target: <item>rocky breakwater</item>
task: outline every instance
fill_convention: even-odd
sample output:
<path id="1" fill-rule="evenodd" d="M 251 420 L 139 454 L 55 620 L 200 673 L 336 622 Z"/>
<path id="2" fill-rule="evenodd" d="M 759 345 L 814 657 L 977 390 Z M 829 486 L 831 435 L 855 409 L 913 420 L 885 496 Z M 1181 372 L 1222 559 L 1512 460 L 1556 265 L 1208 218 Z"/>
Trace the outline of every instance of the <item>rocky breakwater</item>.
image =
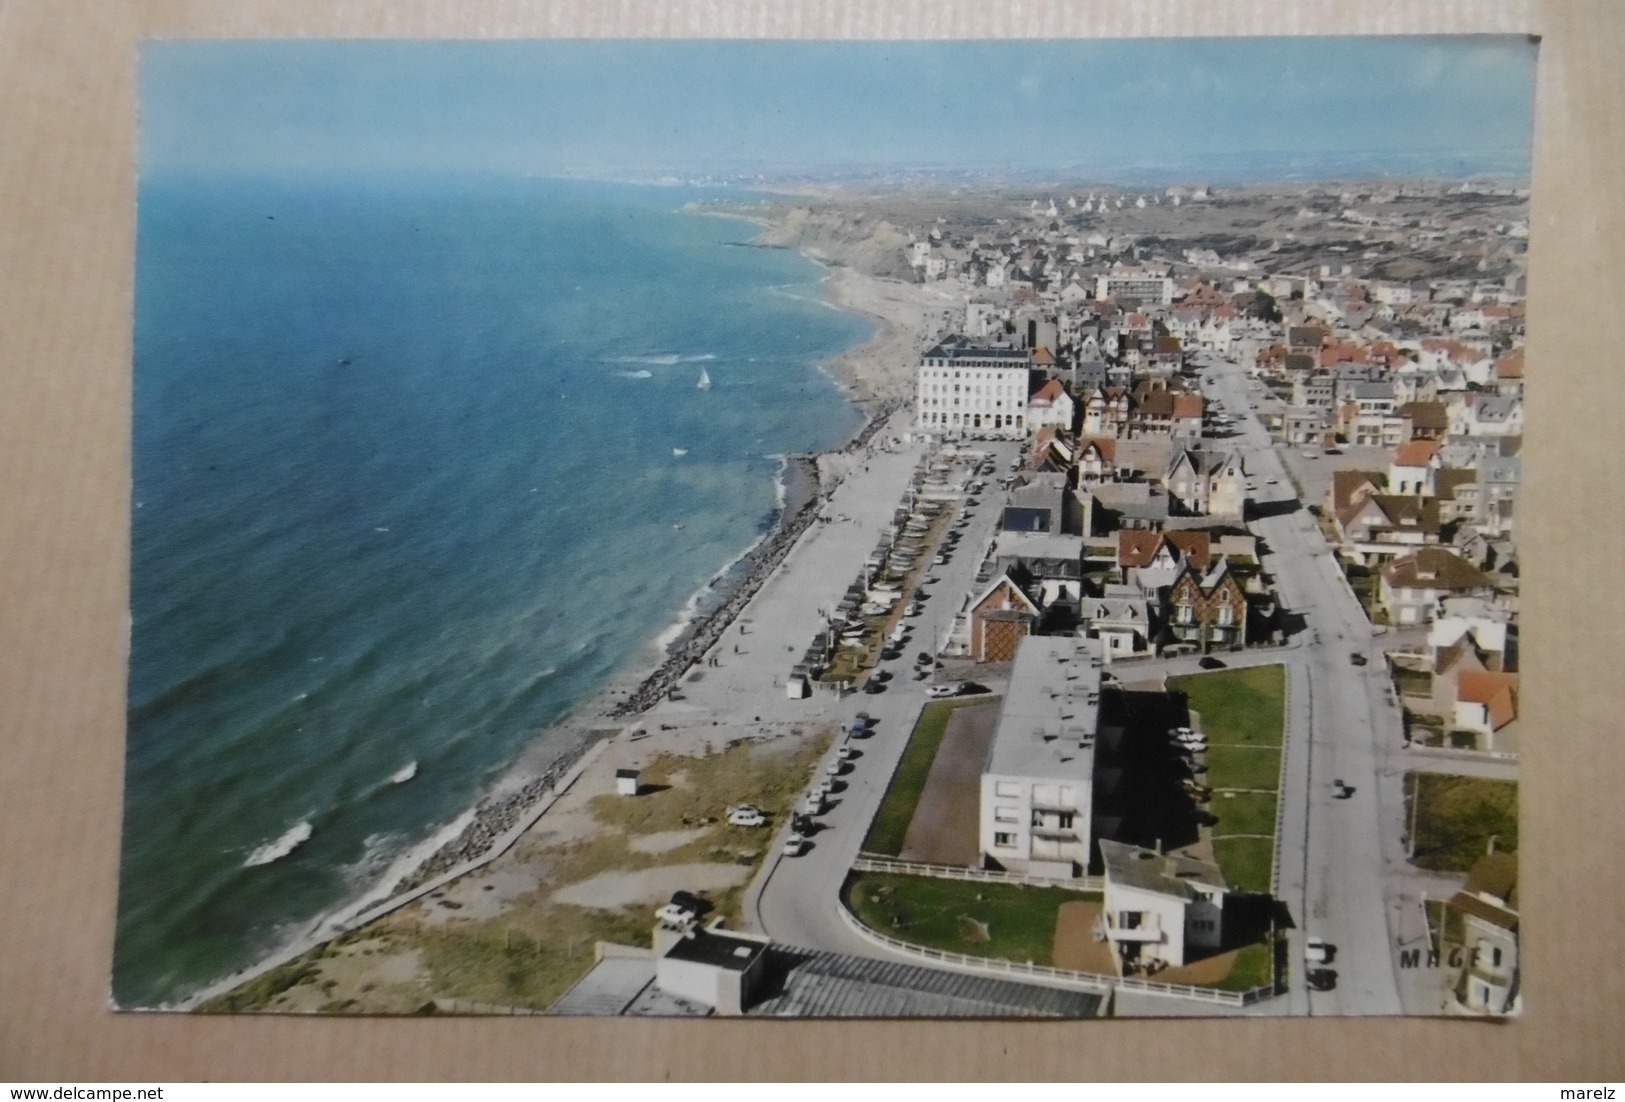
<path id="1" fill-rule="evenodd" d="M 476 806 L 471 822 L 456 837 L 439 848 L 394 887 L 392 895 L 401 895 L 461 865 L 476 860 L 490 852 L 498 839 L 514 827 L 536 803 L 554 792 L 559 781 L 581 758 L 596 740 L 587 739 L 555 759 L 543 773 L 512 792 L 487 798 Z"/>
<path id="2" fill-rule="evenodd" d="M 608 714 L 614 719 L 641 713 L 671 693 L 691 667 L 701 661 L 776 569 L 807 528 L 817 520 L 825 493 L 819 487 L 815 458 L 794 456 L 791 461 L 802 470 L 786 481 L 789 488 L 786 503 L 771 534 L 746 558 L 743 575 L 723 603 L 696 619 L 672 645 L 660 666 Z M 895 401 L 882 404 L 859 432 L 841 450 L 847 454 L 863 450 L 901 404 Z"/>

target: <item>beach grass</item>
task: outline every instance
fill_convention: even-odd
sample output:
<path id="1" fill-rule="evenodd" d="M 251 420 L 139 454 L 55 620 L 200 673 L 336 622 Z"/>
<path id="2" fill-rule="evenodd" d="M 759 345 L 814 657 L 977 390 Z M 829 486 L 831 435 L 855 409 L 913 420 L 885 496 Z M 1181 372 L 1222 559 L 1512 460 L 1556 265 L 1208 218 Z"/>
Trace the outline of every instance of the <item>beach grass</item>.
<path id="1" fill-rule="evenodd" d="M 1016 884 L 975 882 L 889 874 L 860 874 L 850 879 L 845 892 L 846 903 L 861 922 L 880 933 L 933 949 L 998 959 L 1052 966 L 1058 911 L 1063 903 L 1101 900 L 1101 894 Z"/>
<path id="2" fill-rule="evenodd" d="M 922 710 L 862 846 L 864 852 L 896 857 L 901 851 L 909 826 L 952 715 L 965 701 L 940 701 L 927 704 Z M 971 703 L 986 702 L 978 698 Z"/>
<path id="3" fill-rule="evenodd" d="M 739 884 L 706 893 L 719 917 L 737 927 L 749 878 L 768 850 L 769 832 L 727 826 L 724 813 L 730 804 L 754 803 L 776 819 L 788 814 L 835 735 L 833 727 L 782 740 L 697 744 L 695 756 L 667 753 L 655 756 L 642 770 L 643 792 L 634 798 L 602 793 L 583 801 L 599 828 L 570 840 L 527 839 L 490 868 L 507 867 L 535 879 L 535 888 L 510 897 L 495 916 L 476 918 L 455 898 L 460 880 L 391 915 L 347 933 L 206 1003 L 201 1012 L 232 1013 L 259 1011 L 377 1013 L 430 1012 L 432 1007 L 499 1013 L 505 1008 L 544 1010 L 593 966 L 597 941 L 647 947 L 651 936 L 651 905 L 590 907 L 552 900 L 555 891 L 608 872 L 632 872 L 693 863 L 744 866 Z M 631 846 L 638 837 L 682 830 L 691 835 L 682 844 L 645 852 Z M 388 960 L 399 974 L 384 978 Z"/>
<path id="4" fill-rule="evenodd" d="M 834 741 L 834 727 L 829 727 L 789 749 L 769 743 L 738 742 L 702 756 L 691 757 L 667 753 L 656 756 L 642 768 L 640 795 L 631 798 L 610 793 L 594 796 L 587 806 L 600 823 L 633 835 L 691 828 L 725 818 L 727 807 L 742 803 L 754 804 L 773 820 L 788 814 L 806 788 L 819 760 Z M 672 783 L 680 773 L 682 784 Z"/>
<path id="5" fill-rule="evenodd" d="M 596 941 L 647 946 L 650 940 L 650 919 L 647 907 L 627 907 L 614 910 L 553 905 L 545 910 L 546 932 L 518 927 L 500 918 L 476 924 L 424 929 L 418 937 L 429 987 L 437 998 L 455 999 L 494 1006 L 544 1010 L 594 965 Z"/>

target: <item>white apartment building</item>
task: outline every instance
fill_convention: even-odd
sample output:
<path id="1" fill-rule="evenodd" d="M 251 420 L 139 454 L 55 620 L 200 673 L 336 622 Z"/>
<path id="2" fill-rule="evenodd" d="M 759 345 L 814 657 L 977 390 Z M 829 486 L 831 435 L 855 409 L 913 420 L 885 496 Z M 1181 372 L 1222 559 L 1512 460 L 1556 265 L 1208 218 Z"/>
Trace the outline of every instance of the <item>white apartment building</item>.
<path id="1" fill-rule="evenodd" d="M 1096 281 L 1096 299 L 1134 298 L 1144 305 L 1170 305 L 1173 300 L 1175 287 L 1174 280 L 1164 275 L 1157 275 L 1143 270 L 1119 269 L 1100 274 Z"/>
<path id="2" fill-rule="evenodd" d="M 1032 875 L 1072 878 L 1086 873 L 1090 859 L 1094 753 L 1105 645 L 1098 639 L 1034 636 L 1021 640 L 1011 669 L 1010 682 L 981 782 L 979 839 L 984 860 L 998 867 Z"/>
<path id="3" fill-rule="evenodd" d="M 1027 350 L 954 339 L 940 343 L 925 353 L 917 375 L 916 432 L 929 436 L 987 436 L 1017 438 L 1028 435 L 1028 400 L 1030 395 L 1031 353 Z"/>

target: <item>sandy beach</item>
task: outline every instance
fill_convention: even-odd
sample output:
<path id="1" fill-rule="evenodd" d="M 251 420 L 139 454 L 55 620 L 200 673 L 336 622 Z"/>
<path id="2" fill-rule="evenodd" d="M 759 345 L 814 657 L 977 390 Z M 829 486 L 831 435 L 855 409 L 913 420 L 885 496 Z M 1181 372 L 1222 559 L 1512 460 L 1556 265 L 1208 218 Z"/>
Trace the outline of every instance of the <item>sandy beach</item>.
<path id="1" fill-rule="evenodd" d="M 963 302 L 958 296 L 922 285 L 869 275 L 849 266 L 831 266 L 827 287 L 832 300 L 844 308 L 867 315 L 878 323 L 874 337 L 835 360 L 831 366 L 843 381 L 864 398 L 904 401 L 911 397 L 920 356 L 942 330 L 944 315 Z"/>

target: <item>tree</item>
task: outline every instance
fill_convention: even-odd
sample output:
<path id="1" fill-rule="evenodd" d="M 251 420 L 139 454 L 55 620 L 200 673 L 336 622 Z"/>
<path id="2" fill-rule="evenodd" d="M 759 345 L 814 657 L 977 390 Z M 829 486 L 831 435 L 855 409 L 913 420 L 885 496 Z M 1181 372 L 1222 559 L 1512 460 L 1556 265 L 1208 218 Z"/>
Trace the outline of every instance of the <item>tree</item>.
<path id="1" fill-rule="evenodd" d="M 1249 311 L 1253 316 L 1268 322 L 1281 322 L 1282 316 L 1275 297 L 1259 288 L 1255 293 L 1253 301 Z"/>

